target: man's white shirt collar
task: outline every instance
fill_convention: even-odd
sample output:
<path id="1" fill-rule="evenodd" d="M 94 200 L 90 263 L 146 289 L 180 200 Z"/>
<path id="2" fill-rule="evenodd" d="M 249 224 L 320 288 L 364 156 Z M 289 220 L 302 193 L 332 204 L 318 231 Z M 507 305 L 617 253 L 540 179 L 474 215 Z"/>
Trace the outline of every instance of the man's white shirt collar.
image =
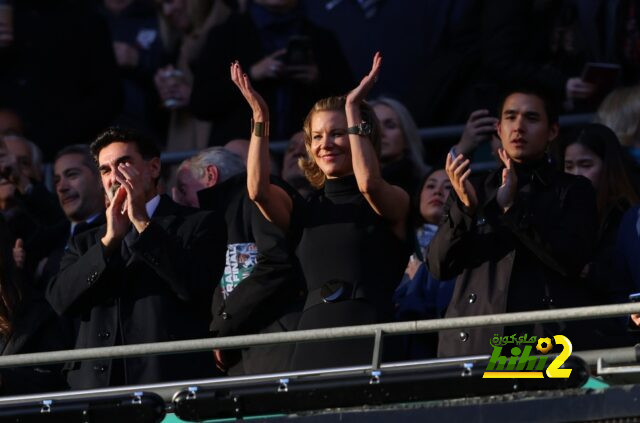
<path id="1" fill-rule="evenodd" d="M 151 218 L 152 218 L 159 204 L 160 200 L 160 195 L 157 195 L 154 197 L 146 203 L 146 207 L 147 215 Z"/>

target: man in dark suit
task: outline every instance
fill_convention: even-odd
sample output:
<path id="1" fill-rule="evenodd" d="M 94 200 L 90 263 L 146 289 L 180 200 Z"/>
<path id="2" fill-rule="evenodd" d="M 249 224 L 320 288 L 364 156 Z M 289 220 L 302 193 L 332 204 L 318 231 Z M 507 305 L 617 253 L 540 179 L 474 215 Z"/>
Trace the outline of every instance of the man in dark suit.
<path id="1" fill-rule="evenodd" d="M 61 271 L 48 287 L 47 298 L 56 312 L 73 316 L 80 321 L 76 348 L 83 348 L 202 338 L 208 336 L 208 327 L 213 289 L 223 270 L 226 235 L 223 221 L 208 212 L 202 212 L 176 204 L 169 198 L 158 194 L 157 181 L 160 174 L 160 154 L 156 145 L 132 131 L 110 128 L 98 137 L 91 146 L 109 202 L 106 212 L 106 224 L 72 238 L 61 264 Z M 71 363 L 67 381 L 73 389 L 155 382 L 213 376 L 216 370 L 211 352 Z"/>
<path id="2" fill-rule="evenodd" d="M 54 179 L 55 191 L 60 205 L 67 219 L 47 231 L 47 237 L 53 245 L 48 257 L 40 262 L 37 273 L 38 285 L 43 287 L 58 272 L 60 263 L 67 243 L 70 237 L 105 223 L 104 210 L 104 195 L 97 167 L 86 144 L 76 144 L 64 148 L 57 153 L 54 162 Z"/>
<path id="3" fill-rule="evenodd" d="M 241 158 L 222 147 L 210 147 L 182 163 L 177 172 L 177 186 L 173 192 L 175 201 L 223 214 L 227 227 L 227 247 L 225 271 L 215 290 L 212 305 L 212 321 L 210 327 L 212 334 L 220 337 L 291 330 L 295 328 L 303 304 L 301 276 L 297 271 L 297 262 L 293 257 L 290 245 L 284 233 L 265 219 L 247 195 L 246 172 Z M 288 370 L 292 345 L 276 345 L 243 349 L 241 362 L 239 355 L 232 352 L 216 350 L 215 354 L 218 367 L 230 375 L 268 373 Z"/>

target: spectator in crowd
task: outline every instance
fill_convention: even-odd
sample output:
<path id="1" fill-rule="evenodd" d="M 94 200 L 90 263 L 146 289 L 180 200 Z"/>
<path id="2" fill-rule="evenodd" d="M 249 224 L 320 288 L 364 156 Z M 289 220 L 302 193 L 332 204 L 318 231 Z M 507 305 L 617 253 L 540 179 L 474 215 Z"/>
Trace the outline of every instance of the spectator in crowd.
<path id="1" fill-rule="evenodd" d="M 406 265 L 409 254 L 408 218 L 409 196 L 402 188 L 391 185 L 382 179 L 379 164 L 380 128 L 372 108 L 363 102 L 380 70 L 381 58 L 377 53 L 370 72 L 347 97 L 332 97 L 319 100 L 309 113 L 304 125 L 307 154 L 304 170 L 312 185 L 321 190 L 304 203 L 294 201 L 288 193 L 269 181 L 269 109 L 264 99 L 254 90 L 248 77 L 236 61 L 231 67 L 232 78 L 251 107 L 254 121 L 249 156 L 247 187 L 250 196 L 268 220 L 291 234 L 302 233 L 296 250 L 307 285 L 308 295 L 297 329 L 312 329 L 390 321 L 393 316 L 392 295 Z M 366 363 L 370 359 L 371 345 L 370 339 L 297 345 L 291 361 L 294 370 Z"/>
<path id="2" fill-rule="evenodd" d="M 343 0 L 301 0 L 304 13 L 314 24 L 334 32 L 340 43 L 354 75 L 358 76 L 366 74 L 370 68 L 370 59 L 376 50 L 380 51 L 385 58 L 385 71 L 372 89 L 371 95 L 375 97 L 386 95 L 398 100 L 408 107 L 414 117 L 421 114 L 430 97 L 417 98 L 416 93 L 429 82 L 424 76 L 443 47 L 451 48 L 449 42 L 459 24 L 466 6 L 477 1 L 403 1 L 373 0 L 369 1 Z M 456 69 L 452 74 L 462 73 L 467 69 Z"/>
<path id="3" fill-rule="evenodd" d="M 63 216 L 56 199 L 37 178 L 40 174 L 39 169 L 34 166 L 31 142 L 19 136 L 8 134 L 0 137 L 0 166 L 2 170 L 3 180 L 2 184 L 7 195 L 3 195 L 3 201 L 7 206 L 4 211 L 18 204 L 41 224 L 55 224 L 62 220 Z"/>
<path id="4" fill-rule="evenodd" d="M 55 190 L 61 207 L 67 219 L 52 231 L 54 245 L 47 258 L 40 262 L 37 277 L 40 281 L 38 285 L 46 286 L 47 282 L 58 273 L 60 262 L 64 253 L 69 238 L 92 228 L 102 226 L 105 222 L 104 210 L 105 196 L 96 164 L 86 144 L 78 144 L 65 147 L 56 154 L 53 167 Z"/>
<path id="5" fill-rule="evenodd" d="M 417 251 L 411 255 L 404 277 L 394 293 L 393 301 L 396 308 L 395 314 L 396 320 L 403 321 L 431 319 L 443 317 L 453 292 L 454 281 L 438 281 L 429 272 L 424 262 L 429 244 L 437 231 L 444 213 L 444 204 L 451 189 L 451 184 L 444 169 L 437 169 L 430 172 L 423 178 L 423 182 L 412 203 L 416 217 L 415 222 L 417 245 Z M 429 333 L 409 336 L 405 337 L 405 352 L 409 359 L 428 358 L 437 357 L 437 333 Z"/>
<path id="6" fill-rule="evenodd" d="M 158 138 L 162 129 L 160 120 L 165 117 L 160 115 L 158 106 L 159 100 L 154 85 L 153 78 L 156 71 L 166 59 L 162 41 L 160 36 L 158 19 L 152 0 L 100 0 L 99 9 L 105 18 L 110 30 L 113 49 L 123 87 L 124 97 L 122 112 L 115 121 L 119 124 L 132 127 Z"/>
<path id="7" fill-rule="evenodd" d="M 580 282 L 590 289 L 595 303 L 608 304 L 626 302 L 629 291 L 628 281 L 612 277 L 616 259 L 615 247 L 619 226 L 625 212 L 632 206 L 639 202 L 638 194 L 631 181 L 624 158 L 624 153 L 614 132 L 602 124 L 590 124 L 581 129 L 561 145 L 560 158 L 566 172 L 588 178 L 596 191 L 596 200 L 599 224 L 597 233 L 595 254 L 580 274 Z M 615 318 L 602 321 L 592 321 L 593 331 L 599 331 L 600 347 L 614 347 L 632 344 L 624 331 L 624 327 Z"/>
<path id="8" fill-rule="evenodd" d="M 91 139 L 117 116 L 121 108 L 122 92 L 107 26 L 103 18 L 95 12 L 92 2 L 79 2 L 71 0 L 44 2 L 37 0 L 26 0 L 13 2 L 14 20 L 14 38 L 7 47 L 0 47 L 0 93 L 0 108 L 11 108 L 23 119 L 26 137 L 36 140 L 42 149 L 47 160 L 51 160 L 53 156 L 62 146 Z"/>
<path id="9" fill-rule="evenodd" d="M 282 231 L 266 220 L 247 195 L 245 165 L 239 157 L 221 147 L 211 147 L 182 163 L 178 174 L 179 192 L 178 200 L 184 199 L 193 205 L 224 215 L 227 226 L 227 248 L 225 272 L 214 292 L 212 311 L 213 318 L 210 329 L 215 336 L 227 336 L 296 329 L 296 306 L 301 308 L 299 275 L 292 261 L 292 251 Z M 230 374 L 252 374 L 287 370 L 293 346 L 252 347 L 241 351 L 242 361 L 236 351 L 214 351 L 218 367 Z"/>
<path id="10" fill-rule="evenodd" d="M 338 43 L 332 34 L 312 24 L 301 13 L 297 0 L 254 0 L 249 2 L 246 12 L 232 15 L 227 22 L 210 31 L 197 63 L 191 100 L 191 109 L 196 116 L 213 122 L 210 145 L 222 145 L 231 139 L 245 137 L 250 125 L 243 112 L 246 107 L 242 98 L 228 82 L 228 66 L 233 59 L 247 64 L 247 72 L 252 82 L 263 95 L 275 116 L 270 129 L 274 139 L 286 139 L 299 130 L 305 113 L 318 98 L 345 93 L 352 83 L 348 66 Z"/>
<path id="11" fill-rule="evenodd" d="M 405 106 L 396 100 L 390 98 L 382 97 L 370 102 L 381 125 L 381 153 L 380 157 L 383 177 L 390 183 L 404 188 L 408 193 L 412 194 L 417 190 L 419 182 L 427 171 L 424 161 L 424 155 L 421 138 L 416 125 Z"/>
<path id="12" fill-rule="evenodd" d="M 182 205 L 196 208 L 200 208 L 198 197 L 198 191 L 218 185 L 236 175 L 245 171 L 245 166 L 243 160 L 237 155 L 221 147 L 212 147 L 202 151 L 197 155 L 182 162 L 178 169 L 176 177 L 176 185 L 172 190 L 172 197 L 175 202 Z"/>
<path id="13" fill-rule="evenodd" d="M 447 156 L 446 168 L 453 189 L 445 207 L 445 218 L 428 249 L 428 268 L 435 278 L 442 280 L 456 278 L 454 293 L 445 317 L 468 316 L 591 304 L 588 289 L 578 289 L 570 280 L 579 274 L 592 255 L 597 229 L 597 212 L 593 187 L 587 179 L 556 171 L 549 162 L 545 152 L 558 133 L 558 114 L 552 98 L 535 86 L 524 86 L 507 92 L 500 106 L 497 130 L 502 143 L 499 155 L 504 166 L 474 186 L 469 180 L 469 160 L 460 154 Z M 440 331 L 438 356 L 453 356 L 485 353 L 490 351 L 489 339 L 496 334 L 505 335 L 526 333 L 537 336 L 551 336 L 561 333 L 569 337 L 576 348 L 583 348 L 592 339 L 588 324 L 559 323 L 516 327 L 464 328 L 460 330 Z"/>
<path id="14" fill-rule="evenodd" d="M 619 88 L 610 93 L 603 101 L 597 111 L 596 122 L 603 124 L 612 129 L 617 136 L 622 146 L 626 148 L 637 163 L 640 163 L 640 85 L 634 85 L 636 86 Z"/>
<path id="15" fill-rule="evenodd" d="M 2 137 L 9 152 L 11 154 L 15 157 L 18 171 L 25 175 L 30 180 L 38 183 L 42 183 L 42 153 L 38 146 L 31 141 L 26 139 L 21 136 L 9 134 Z"/>
<path id="16" fill-rule="evenodd" d="M 417 85 L 413 96 L 414 102 L 408 103 L 419 125 L 439 125 L 463 122 L 471 111 L 483 108 L 494 109 L 502 87 L 521 80 L 542 80 L 555 92 L 563 94 L 565 112 L 582 112 L 595 110 L 602 97 L 618 83 L 631 84 L 638 82 L 638 23 L 635 2 L 581 1 L 577 0 L 541 1 L 478 0 L 461 2 L 444 2 L 456 5 L 459 13 L 458 23 L 443 40 L 441 47 L 420 76 L 424 83 Z M 621 66 L 620 78 L 583 78 L 585 66 L 589 62 L 617 64 Z M 424 105 L 417 108 L 415 103 Z"/>
<path id="17" fill-rule="evenodd" d="M 17 268 L 11 253 L 11 238 L 6 221 L 0 216 L 0 346 L 1 356 L 9 355 L 71 349 L 72 345 L 72 332 L 69 322 L 58 318 L 44 298 L 41 290 L 34 289 L 23 276 L 22 272 Z M 4 368 L 0 370 L 0 394 L 5 395 L 12 395 L 58 391 L 68 388 L 62 373 L 62 365 L 39 365 L 39 366 Z"/>
<path id="18" fill-rule="evenodd" d="M 109 199 L 105 225 L 84 232 L 72 238 L 61 261 L 60 271 L 47 287 L 47 299 L 58 314 L 72 317 L 80 327 L 75 348 L 85 348 L 200 338 L 207 336 L 213 286 L 212 281 L 219 279 L 223 269 L 226 244 L 224 228 L 212 213 L 198 211 L 178 205 L 166 196 L 158 195 L 157 186 L 160 173 L 160 153 L 156 145 L 133 131 L 109 128 L 91 144 L 91 152 L 97 162 L 104 189 Z M 211 353 L 192 353 L 179 355 L 85 361 L 69 364 L 68 384 L 75 389 L 146 383 L 211 376 L 215 374 L 215 365 Z"/>
<path id="19" fill-rule="evenodd" d="M 210 123 L 196 119 L 187 108 L 189 104 L 193 87 L 193 77 L 192 70 L 196 60 L 200 55 L 209 30 L 225 21 L 228 17 L 231 11 L 224 0 L 155 0 L 161 16 L 160 27 L 165 49 L 176 58 L 175 63 L 164 67 L 157 71 L 154 78 L 155 85 L 164 108 L 170 111 L 170 119 L 166 147 L 167 151 L 199 150 L 207 146 L 210 133 Z M 216 40 L 224 43 L 229 40 Z"/>
<path id="20" fill-rule="evenodd" d="M 306 157 L 305 141 L 304 136 L 304 131 L 298 131 L 290 139 L 288 146 L 283 157 L 282 164 L 281 178 L 296 190 L 303 198 L 307 198 L 311 194 L 313 190 L 312 186 L 306 178 L 299 163 L 302 160 Z"/>
<path id="21" fill-rule="evenodd" d="M 26 276 L 30 278 L 35 269 L 38 262 L 49 254 L 51 246 L 50 230 L 64 220 L 64 216 L 54 195 L 46 189 L 44 185 L 31 177 L 37 171 L 29 165 L 32 151 L 29 142 L 21 137 L 14 135 L 5 135 L 0 137 L 0 208 L 15 242 L 20 239 L 26 253 L 27 261 L 25 268 Z M 13 146 L 15 154 L 10 153 L 8 145 Z"/>

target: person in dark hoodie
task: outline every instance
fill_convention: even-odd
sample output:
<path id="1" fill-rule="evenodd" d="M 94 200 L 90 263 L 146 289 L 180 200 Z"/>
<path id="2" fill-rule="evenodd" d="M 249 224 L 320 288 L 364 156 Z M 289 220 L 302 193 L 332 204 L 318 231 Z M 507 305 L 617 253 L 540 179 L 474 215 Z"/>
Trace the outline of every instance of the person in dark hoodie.
<path id="1" fill-rule="evenodd" d="M 253 0 L 249 4 L 246 12 L 232 15 L 226 22 L 210 31 L 195 67 L 193 88 L 190 103 L 191 110 L 198 118 L 214 122 L 209 145 L 222 145 L 232 139 L 245 137 L 250 123 L 242 111 L 246 109 L 243 98 L 228 81 L 229 63 L 236 60 L 247 65 L 247 73 L 274 113 L 274 119 L 271 123 L 271 133 L 274 139 L 287 139 L 299 130 L 307 111 L 319 97 L 344 94 L 353 84 L 348 64 L 336 39 L 331 33 L 314 25 L 304 17 L 296 0 Z"/>
<path id="2" fill-rule="evenodd" d="M 162 128 L 160 110 L 160 100 L 155 89 L 153 79 L 156 70 L 162 65 L 166 58 L 165 50 L 161 39 L 158 18 L 153 3 L 147 0 L 100 0 L 98 8 L 107 21 L 111 36 L 113 50 L 123 87 L 124 99 L 122 112 L 116 120 L 118 124 L 135 128 L 148 134 L 158 136 Z"/>

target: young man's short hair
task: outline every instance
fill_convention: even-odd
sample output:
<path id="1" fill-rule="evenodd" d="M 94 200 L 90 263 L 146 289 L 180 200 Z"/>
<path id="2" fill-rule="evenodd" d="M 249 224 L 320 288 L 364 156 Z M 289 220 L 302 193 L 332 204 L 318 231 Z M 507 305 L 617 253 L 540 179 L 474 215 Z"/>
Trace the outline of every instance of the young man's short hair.
<path id="1" fill-rule="evenodd" d="M 502 114 L 505 101 L 511 95 L 517 93 L 536 96 L 542 100 L 549 125 L 557 124 L 559 119 L 560 107 L 559 95 L 555 93 L 549 87 L 542 83 L 538 82 L 523 82 L 510 85 L 503 90 L 498 103 L 498 119 L 502 119 Z"/>
<path id="2" fill-rule="evenodd" d="M 96 138 L 90 145 L 90 150 L 96 162 L 98 161 L 98 157 L 101 150 L 112 143 L 116 142 L 133 143 L 135 144 L 139 153 L 146 161 L 156 157 L 160 157 L 160 149 L 154 142 L 140 133 L 132 129 L 121 128 L 117 127 L 109 127 Z"/>

